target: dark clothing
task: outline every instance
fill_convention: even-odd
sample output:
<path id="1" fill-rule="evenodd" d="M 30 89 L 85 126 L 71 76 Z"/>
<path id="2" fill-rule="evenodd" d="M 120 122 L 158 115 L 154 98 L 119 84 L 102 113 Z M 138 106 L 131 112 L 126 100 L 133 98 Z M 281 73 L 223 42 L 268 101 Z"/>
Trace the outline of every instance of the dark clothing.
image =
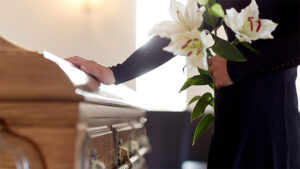
<path id="1" fill-rule="evenodd" d="M 231 78 L 235 83 L 247 77 L 261 73 L 264 73 L 284 68 L 294 67 L 300 63 L 300 15 L 299 11 L 300 9 L 299 4 L 300 6 L 299 0 L 256 0 L 258 5 L 261 19 L 270 19 L 275 22 L 279 24 L 276 29 L 272 34 L 274 37 L 274 39 L 261 40 L 253 41 L 251 45 L 261 53 L 260 56 L 254 53 L 243 47 L 239 46 L 239 48 L 243 54 L 247 57 L 248 61 L 243 63 L 232 62 L 228 62 L 228 70 Z M 222 4 L 226 10 L 232 7 L 236 8 L 238 12 L 249 4 L 250 4 L 251 0 L 221 0 Z M 231 41 L 235 39 L 234 33 L 226 27 L 228 33 L 228 37 Z"/>
<path id="2" fill-rule="evenodd" d="M 158 36 L 152 38 L 149 42 L 137 50 L 125 61 L 121 64 L 111 67 L 112 70 L 114 74 L 116 81 L 115 85 L 116 84 L 122 83 L 128 81 L 137 77 L 147 72 L 156 68 L 169 60 L 175 56 L 171 53 L 162 50 L 162 48 L 167 46 L 170 42 L 170 40 L 162 38 Z"/>
<path id="3" fill-rule="evenodd" d="M 216 90 L 215 121 L 215 127 L 210 149 L 208 164 L 208 168 L 300 168 L 300 119 L 295 82 L 297 75 L 297 67 L 300 63 L 300 35 L 299 0 L 257 0 L 260 11 L 260 18 L 265 19 L 270 19 L 279 24 L 277 28 L 273 33 L 275 39 L 253 41 L 252 46 L 262 53 L 258 55 L 240 46 L 239 48 L 248 60 L 248 62 L 242 63 L 228 61 L 227 68 L 231 79 L 235 82 L 233 85 Z M 117 83 L 125 82 L 161 65 L 173 57 L 173 55 L 162 50 L 170 41 L 159 37 L 155 37 L 146 44 L 146 45 L 139 49 L 122 64 L 112 67 Z M 250 4 L 250 0 L 219 0 L 225 9 L 233 7 L 239 11 Z M 234 34 L 230 29 L 226 28 L 230 40 L 234 40 Z"/>
<path id="4" fill-rule="evenodd" d="M 297 68 L 290 68 L 284 70 L 262 74 L 242 81 L 230 86 L 222 88 L 216 91 L 215 126 L 210 149 L 208 165 L 209 168 L 300 168 L 300 115 L 298 111 L 298 104 L 295 83 Z"/>
<path id="5" fill-rule="evenodd" d="M 260 18 L 270 19 L 279 24 L 277 28 L 273 33 L 275 39 L 265 40 L 259 40 L 252 43 L 252 46 L 262 54 L 260 55 L 253 53 L 242 47 L 238 47 L 248 59 L 248 62 L 241 63 L 233 62 L 228 62 L 228 71 L 231 78 L 236 84 L 228 87 L 224 87 L 216 91 L 215 124 L 214 132 L 210 148 L 208 168 L 300 168 L 300 119 L 295 82 L 297 75 L 297 68 L 295 66 L 300 64 L 300 37 L 299 1 L 283 0 L 257 0 L 260 11 Z M 226 0 L 224 7 L 228 9 L 232 6 L 239 11 L 250 3 L 250 0 Z M 226 28 L 229 35 L 229 40 L 234 40 L 234 33 Z"/>

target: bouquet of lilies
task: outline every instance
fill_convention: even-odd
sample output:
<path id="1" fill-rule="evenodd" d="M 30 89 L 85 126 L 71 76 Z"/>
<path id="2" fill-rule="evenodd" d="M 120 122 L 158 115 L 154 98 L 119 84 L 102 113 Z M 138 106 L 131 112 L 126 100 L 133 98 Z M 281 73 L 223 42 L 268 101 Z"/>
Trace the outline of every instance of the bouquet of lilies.
<path id="1" fill-rule="evenodd" d="M 248 61 L 246 59 L 236 46 L 239 43 L 253 52 L 258 54 L 260 53 L 251 46 L 251 42 L 260 39 L 273 39 L 272 33 L 275 29 L 277 24 L 267 19 L 259 19 L 259 13 L 258 6 L 255 0 L 252 0 L 250 5 L 238 12 L 233 8 L 226 10 L 226 15 L 221 5 L 214 0 L 187 0 L 187 4 L 185 6 L 175 0 L 171 0 L 170 8 L 169 10 L 173 20 L 171 21 L 164 21 L 154 26 L 149 35 L 158 35 L 162 37 L 168 38 L 172 41 L 163 50 L 173 53 L 175 55 L 186 56 L 188 64 L 195 66 L 198 68 L 199 75 L 197 75 L 187 79 L 180 91 L 180 92 L 194 85 L 208 85 L 215 91 L 215 84 L 212 75 L 208 72 L 209 66 L 207 61 L 211 57 L 213 52 L 217 55 L 230 61 L 241 62 Z M 213 94 L 208 92 L 200 96 L 195 96 L 189 103 L 197 102 L 191 114 L 191 121 L 200 119 L 194 134 L 193 145 L 202 133 L 209 129 L 214 121 L 214 113 L 206 113 L 205 110 L 207 106 L 212 106 L 214 109 L 215 101 Z M 234 32 L 236 38 L 234 41 L 230 42 L 221 38 L 217 35 L 217 31 L 224 23 Z M 212 46 L 209 46 L 209 39 L 213 39 L 214 43 Z M 206 26 L 212 28 L 210 31 L 205 29 Z"/>

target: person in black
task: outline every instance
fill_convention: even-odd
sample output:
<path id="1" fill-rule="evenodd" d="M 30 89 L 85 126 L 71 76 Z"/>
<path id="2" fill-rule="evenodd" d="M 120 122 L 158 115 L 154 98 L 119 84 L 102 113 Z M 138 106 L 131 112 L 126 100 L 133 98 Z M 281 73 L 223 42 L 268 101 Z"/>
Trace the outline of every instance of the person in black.
<path id="1" fill-rule="evenodd" d="M 231 62 L 217 56 L 213 57 L 210 64 L 219 66 L 213 71 L 215 82 L 219 84 L 219 88 L 215 91 L 216 98 L 214 131 L 211 142 L 208 163 L 208 168 L 300 168 L 300 114 L 298 110 L 298 102 L 295 82 L 297 75 L 297 67 L 300 63 L 300 27 L 299 0 L 256 0 L 260 10 L 260 18 L 270 19 L 279 24 L 277 28 L 273 33 L 274 39 L 253 41 L 252 46 L 262 54 L 258 55 L 238 45 L 238 47 L 249 61 L 245 62 Z M 170 41 L 166 39 L 155 36 L 146 44 L 134 52 L 124 63 L 111 67 L 105 67 L 78 57 L 74 57 L 66 59 L 98 78 L 100 82 L 107 84 L 119 84 L 125 82 L 145 73 L 161 65 L 174 57 L 172 54 L 162 50 L 162 48 L 168 45 Z M 251 0 L 218 0 L 226 10 L 233 7 L 239 11 L 247 6 Z M 234 33 L 225 26 L 230 41 L 235 39 Z"/>

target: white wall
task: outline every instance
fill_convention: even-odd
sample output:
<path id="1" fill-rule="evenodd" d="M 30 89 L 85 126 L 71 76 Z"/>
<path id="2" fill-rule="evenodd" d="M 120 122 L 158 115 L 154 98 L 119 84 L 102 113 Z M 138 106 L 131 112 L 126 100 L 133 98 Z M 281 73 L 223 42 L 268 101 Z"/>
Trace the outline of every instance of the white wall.
<path id="1" fill-rule="evenodd" d="M 144 106 L 150 110 L 167 111 L 180 111 L 185 110 L 187 106 L 186 95 L 185 91 L 179 94 L 179 90 L 186 79 L 186 74 L 182 70 L 186 64 L 185 57 L 177 56 L 166 63 L 162 66 L 138 78 L 137 79 L 136 87 L 138 95 L 148 104 Z M 172 20 L 169 12 L 170 0 L 137 0 L 136 8 L 137 10 L 137 22 L 136 26 L 137 34 L 136 36 L 137 40 L 137 47 L 141 46 L 151 38 L 148 36 L 149 32 L 153 27 L 153 25 L 157 24 L 165 20 Z M 177 0 L 185 4 L 186 0 Z M 152 10 L 155 9 L 155 12 Z"/>
<path id="2" fill-rule="evenodd" d="M 47 50 L 59 56 L 64 58 L 76 55 L 95 60 L 100 63 L 109 66 L 122 62 L 135 50 L 135 40 L 136 30 L 135 21 L 135 0 L 0 0 L 0 36 L 12 41 L 16 42 L 21 45 L 38 51 Z M 126 83 L 131 87 L 135 89 L 135 82 Z"/>

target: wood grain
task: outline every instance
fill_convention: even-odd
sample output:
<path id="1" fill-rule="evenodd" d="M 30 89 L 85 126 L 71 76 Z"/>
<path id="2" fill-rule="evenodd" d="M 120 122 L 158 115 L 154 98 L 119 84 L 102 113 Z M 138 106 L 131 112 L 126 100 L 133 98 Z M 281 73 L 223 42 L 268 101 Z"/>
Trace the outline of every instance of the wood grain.
<path id="1" fill-rule="evenodd" d="M 39 149 L 31 140 L 11 131 L 6 128 L 5 128 L 1 130 L 0 131 L 0 168 L 14 168 L 17 166 L 21 166 L 25 169 L 27 165 L 30 169 L 41 169 L 45 168 L 45 164 L 41 156 Z"/>
<path id="2" fill-rule="evenodd" d="M 86 148 L 90 150 L 90 151 L 94 151 L 93 150 L 97 152 L 98 160 L 104 163 L 107 168 L 111 168 L 115 167 L 114 158 L 115 154 L 115 149 L 113 137 L 113 133 L 109 127 L 101 128 L 102 127 L 97 127 L 95 128 L 89 128 L 89 137 L 90 135 L 89 147 Z"/>
<path id="3" fill-rule="evenodd" d="M 70 169 L 74 168 L 75 146 L 77 132 L 76 128 L 58 127 L 57 128 L 51 127 L 12 127 L 11 130 L 16 133 L 21 135 L 26 138 L 30 139 L 40 150 L 42 156 L 48 169 Z"/>
<path id="4" fill-rule="evenodd" d="M 5 151 L 1 149 L 0 150 L 0 155 L 1 153 L 0 160 L 0 169 L 16 169 L 16 164 L 15 162 L 16 160 L 14 155 Z"/>
<path id="5" fill-rule="evenodd" d="M 75 94 L 73 85 L 62 70 L 54 63 L 46 59 L 40 54 L 36 52 L 28 51 L 11 44 L 7 41 L 0 37 L 0 100 L 4 101 L 5 100 L 83 100 L 79 95 Z"/>
<path id="6" fill-rule="evenodd" d="M 9 126 L 52 126 L 56 127 L 69 126 L 75 127 L 78 120 L 79 122 L 78 103 L 74 102 L 47 102 L 43 101 L 39 102 L 15 102 L 9 101 L 11 102 L 0 102 L 0 118 L 5 119 Z"/>
<path id="7" fill-rule="evenodd" d="M 22 152 L 27 157 L 33 169 L 73 169 L 81 164 L 83 155 L 90 157 L 92 151 L 96 151 L 98 160 L 104 162 L 107 168 L 117 168 L 118 150 L 117 140 L 121 139 L 128 144 L 129 140 L 136 139 L 145 134 L 143 124 L 139 124 L 140 119 L 146 116 L 145 111 L 126 104 L 126 102 L 106 98 L 97 96 L 93 93 L 85 92 L 79 93 L 70 80 L 58 65 L 51 61 L 46 59 L 40 53 L 20 47 L 0 37 L 0 144 L 0 169 L 16 169 L 15 163 L 16 159 L 12 152 L 6 150 L 11 147 L 16 147 L 15 150 Z M 4 145 L 3 141 L 7 141 L 10 145 Z M 3 128 L 3 121 L 7 122 Z"/>

